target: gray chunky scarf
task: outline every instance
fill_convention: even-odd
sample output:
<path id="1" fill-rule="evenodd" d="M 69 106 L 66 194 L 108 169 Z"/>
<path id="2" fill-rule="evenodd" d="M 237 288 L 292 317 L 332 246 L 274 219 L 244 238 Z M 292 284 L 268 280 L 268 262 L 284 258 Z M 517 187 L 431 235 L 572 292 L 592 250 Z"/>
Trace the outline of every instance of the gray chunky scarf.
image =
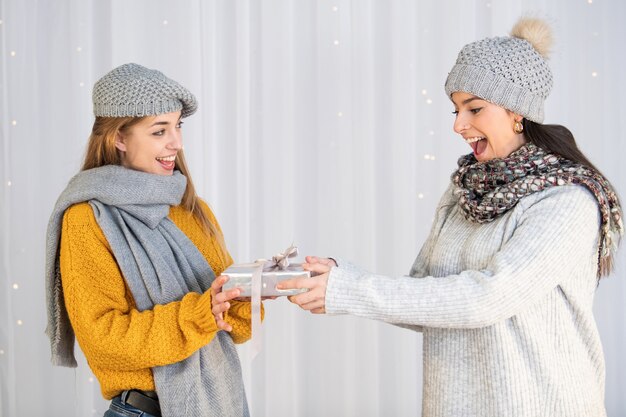
<path id="1" fill-rule="evenodd" d="M 601 215 L 601 236 L 599 252 L 599 276 L 608 273 L 610 261 L 624 232 L 621 207 L 617 195 L 608 180 L 595 170 L 550 153 L 531 143 L 527 143 L 507 157 L 479 163 L 471 153 L 458 159 L 458 169 L 452 174 L 452 182 L 457 187 L 455 191 L 459 205 L 467 219 L 479 223 L 489 222 L 511 209 L 525 196 L 556 186 L 579 184 L 591 191 L 597 200 Z"/>
<path id="2" fill-rule="evenodd" d="M 46 246 L 46 290 L 48 313 L 47 333 L 50 339 L 53 365 L 76 367 L 73 350 L 74 336 L 64 303 L 59 264 L 59 251 L 62 220 L 65 210 L 73 204 L 88 201 L 91 205 L 98 223 L 111 247 L 117 262 L 131 291 L 137 307 L 141 311 L 179 300 L 190 291 L 202 293 L 208 290 L 215 276 L 209 264 L 188 237 L 167 217 L 171 206 L 180 204 L 186 185 L 186 177 L 177 171 L 171 176 L 160 176 L 111 165 L 80 172 L 72 179 L 57 201 L 48 226 Z M 249 416 L 238 355 L 230 336 L 221 330 L 211 342 L 181 362 L 152 368 L 163 416 Z"/>

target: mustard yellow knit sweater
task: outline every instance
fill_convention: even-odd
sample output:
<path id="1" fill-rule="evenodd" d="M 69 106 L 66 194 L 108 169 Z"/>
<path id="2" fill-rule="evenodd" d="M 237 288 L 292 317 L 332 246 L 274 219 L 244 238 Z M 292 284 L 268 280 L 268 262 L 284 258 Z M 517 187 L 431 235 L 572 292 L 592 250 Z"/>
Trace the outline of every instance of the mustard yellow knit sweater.
<path id="1" fill-rule="evenodd" d="M 181 361 L 212 340 L 218 330 L 211 309 L 210 290 L 202 294 L 191 292 L 187 294 L 181 300 L 140 312 L 136 308 L 132 295 L 122 276 L 111 249 L 87 202 L 71 206 L 64 214 L 61 240 L 60 265 L 66 308 L 78 342 L 93 372 L 100 382 L 102 394 L 107 399 L 117 396 L 121 391 L 129 389 L 155 390 L 151 368 Z M 221 247 L 215 238 L 207 238 L 200 225 L 189 212 L 181 207 L 171 207 L 169 217 L 196 246 L 210 265 L 217 276 L 233 262 L 226 250 Z M 234 327 L 231 335 L 235 343 L 243 343 L 251 337 L 250 303 L 233 301 L 225 320 Z M 203 209 L 219 230 L 219 225 L 207 205 L 202 202 Z"/>

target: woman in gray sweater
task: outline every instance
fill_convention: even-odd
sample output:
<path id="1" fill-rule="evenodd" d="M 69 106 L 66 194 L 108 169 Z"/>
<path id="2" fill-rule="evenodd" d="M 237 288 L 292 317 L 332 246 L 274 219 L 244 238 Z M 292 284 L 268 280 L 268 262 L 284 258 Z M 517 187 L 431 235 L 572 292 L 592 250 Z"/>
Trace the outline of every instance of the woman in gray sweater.
<path id="1" fill-rule="evenodd" d="M 544 22 L 534 19 L 522 19 L 509 36 L 484 39 L 463 47 L 444 87 L 455 108 L 454 130 L 472 147 L 472 154 L 461 157 L 451 182 L 438 207 L 432 229 L 408 276 L 395 278 L 372 274 L 341 260 L 307 257 L 307 268 L 322 275 L 283 283 L 282 288 L 310 288 L 308 292 L 290 297 L 291 301 L 314 313 L 347 314 L 380 320 L 423 332 L 424 374 L 423 417 L 463 416 L 500 417 L 511 416 L 605 416 L 604 397 L 605 366 L 599 337 L 592 311 L 593 296 L 599 279 L 610 272 L 615 249 L 623 231 L 620 203 L 611 185 L 579 150 L 570 131 L 559 125 L 542 125 L 544 101 L 552 86 L 552 75 L 546 61 L 551 32 Z"/>

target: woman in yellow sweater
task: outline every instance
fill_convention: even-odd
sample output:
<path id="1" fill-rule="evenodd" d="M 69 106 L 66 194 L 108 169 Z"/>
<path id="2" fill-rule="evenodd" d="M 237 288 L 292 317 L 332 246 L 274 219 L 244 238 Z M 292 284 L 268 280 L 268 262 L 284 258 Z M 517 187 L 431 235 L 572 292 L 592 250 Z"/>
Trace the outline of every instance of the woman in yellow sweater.
<path id="1" fill-rule="evenodd" d="M 188 90 L 159 72 L 134 64 L 126 64 L 112 70 L 95 84 L 93 94 L 95 120 L 82 170 L 70 182 L 59 198 L 48 226 L 46 273 L 48 305 L 48 332 L 51 342 L 53 364 L 65 366 L 77 366 L 73 354 L 74 334 L 101 386 L 103 397 L 113 400 L 104 417 L 136 415 L 149 416 L 245 416 L 249 414 L 244 391 L 239 360 L 233 343 L 242 343 L 250 338 L 250 303 L 235 300 L 240 290 L 220 291 L 226 278 L 218 275 L 233 262 L 225 247 L 218 223 L 207 205 L 197 197 L 183 155 L 181 128 L 182 119 L 194 113 L 197 106 L 195 98 Z"/>

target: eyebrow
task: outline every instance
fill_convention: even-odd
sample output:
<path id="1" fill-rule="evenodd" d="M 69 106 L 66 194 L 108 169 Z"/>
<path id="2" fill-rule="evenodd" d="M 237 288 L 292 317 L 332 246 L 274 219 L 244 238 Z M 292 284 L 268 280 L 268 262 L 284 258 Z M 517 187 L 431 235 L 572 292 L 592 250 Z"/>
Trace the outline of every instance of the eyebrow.
<path id="1" fill-rule="evenodd" d="M 481 98 L 476 96 L 474 96 L 464 100 L 463 101 L 461 104 L 461 105 L 465 105 L 475 100 L 485 100 Z M 456 109 L 457 105 L 452 98 L 451 96 L 450 99 L 455 107 Z"/>
<path id="2" fill-rule="evenodd" d="M 148 127 L 151 128 L 158 125 L 167 125 L 170 123 L 167 121 L 160 121 L 152 124 L 152 125 Z M 182 115 L 178 118 L 177 123 L 181 121 L 182 117 Z"/>
<path id="3" fill-rule="evenodd" d="M 477 97 L 472 97 L 467 99 L 462 102 L 463 105 L 467 104 L 472 101 L 477 100 L 482 100 L 481 98 Z"/>
<path id="4" fill-rule="evenodd" d="M 160 122 L 156 122 L 151 125 L 150 128 L 158 125 L 167 125 L 170 123 L 166 121 L 158 121 Z"/>

